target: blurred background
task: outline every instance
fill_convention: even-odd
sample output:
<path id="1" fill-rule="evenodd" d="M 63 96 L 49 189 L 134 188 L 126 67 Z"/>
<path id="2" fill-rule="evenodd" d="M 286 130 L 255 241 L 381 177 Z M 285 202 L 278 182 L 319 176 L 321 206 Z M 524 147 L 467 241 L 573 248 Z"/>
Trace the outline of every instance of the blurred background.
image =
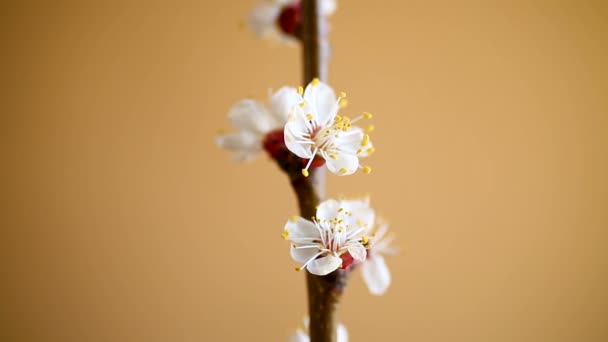
<path id="1" fill-rule="evenodd" d="M 269 88 L 301 84 L 300 50 L 260 41 L 241 25 L 256 1 L 8 1 L 1 4 L 4 80 L 2 126 L 4 157 L 2 269 L 1 341 L 283 341 L 300 325 L 306 309 L 304 274 L 295 272 L 281 233 L 285 220 L 298 210 L 286 178 L 265 155 L 248 164 L 236 164 L 213 143 L 219 129 L 230 130 L 226 115 L 230 106 L 245 97 L 266 101 Z M 347 113 L 374 112 L 376 154 L 368 160 L 375 170 L 371 176 L 328 177 L 329 196 L 371 193 L 374 207 L 389 219 L 404 253 L 388 260 L 394 282 L 385 297 L 370 296 L 359 274 L 353 274 L 340 309 L 340 320 L 347 325 L 352 341 L 608 341 L 608 317 L 608 6 L 605 1 L 341 1 L 333 22 L 330 84 L 349 93 Z"/>

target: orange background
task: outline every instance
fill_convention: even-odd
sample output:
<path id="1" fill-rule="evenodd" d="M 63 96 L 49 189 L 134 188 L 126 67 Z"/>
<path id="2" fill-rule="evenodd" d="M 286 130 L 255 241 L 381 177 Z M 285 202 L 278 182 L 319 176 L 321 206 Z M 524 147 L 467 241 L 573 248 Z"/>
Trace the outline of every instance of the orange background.
<path id="1" fill-rule="evenodd" d="M 297 211 L 287 180 L 265 156 L 245 166 L 229 161 L 229 154 L 213 145 L 217 129 L 228 129 L 227 108 L 246 96 L 266 101 L 268 89 L 300 84 L 300 49 L 266 44 L 238 26 L 256 1 L 51 1 L 35 2 L 2 3 L 3 79 L 9 83 L 2 118 L 5 171 L 4 260 L 1 341 L 284 341 L 305 315 L 304 275 L 293 272 L 294 264 L 280 235 L 285 220 Z M 405 252 L 389 261 L 394 283 L 385 297 L 370 297 L 358 273 L 353 275 L 339 312 L 354 341 L 608 341 L 608 233 L 608 7 L 604 1 L 384 1 L 342 0 L 332 23 L 333 58 L 330 69 L 331 84 L 349 94 L 347 113 L 374 112 L 376 155 L 368 160 L 375 169 L 371 176 L 328 177 L 329 195 L 371 193 L 375 208 L 389 218 Z"/>

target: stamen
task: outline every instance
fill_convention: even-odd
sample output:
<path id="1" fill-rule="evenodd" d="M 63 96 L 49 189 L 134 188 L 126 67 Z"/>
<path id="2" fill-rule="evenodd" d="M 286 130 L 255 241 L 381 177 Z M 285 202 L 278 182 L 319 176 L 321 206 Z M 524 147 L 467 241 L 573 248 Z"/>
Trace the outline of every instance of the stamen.
<path id="1" fill-rule="evenodd" d="M 361 143 L 362 146 L 364 146 L 368 145 L 370 138 L 368 134 L 365 134 Z"/>
<path id="2" fill-rule="evenodd" d="M 370 174 L 372 170 L 370 166 L 364 166 L 363 168 L 363 172 L 366 174 Z"/>
<path id="3" fill-rule="evenodd" d="M 300 105 L 299 106 L 302 108 L 304 108 L 306 106 L 306 102 L 302 102 L 298 104 Z"/>
<path id="4" fill-rule="evenodd" d="M 310 176 L 309 175 L 309 171 L 308 170 L 310 167 L 319 149 L 318 147 L 313 151 L 312 156 L 309 160 L 305 168 L 303 169 L 302 170 L 302 174 L 306 177 Z"/>
<path id="5" fill-rule="evenodd" d="M 372 114 L 368 112 L 364 112 L 363 115 L 366 119 L 370 119 L 372 118 Z"/>
<path id="6" fill-rule="evenodd" d="M 347 95 L 346 93 L 342 91 L 342 92 L 339 93 L 339 97 L 344 98 L 348 97 L 347 96 Z"/>
<path id="7" fill-rule="evenodd" d="M 312 85 L 314 86 L 318 86 L 320 82 L 321 81 L 317 78 L 314 78 L 311 82 Z"/>
<path id="8" fill-rule="evenodd" d="M 308 120 L 312 120 L 313 119 L 313 115 L 309 113 L 310 114 L 306 114 L 307 121 Z"/>
<path id="9" fill-rule="evenodd" d="M 347 171 L 345 168 L 340 168 L 339 171 L 340 174 L 344 174 L 348 172 Z"/>
<path id="10" fill-rule="evenodd" d="M 299 96 L 303 95 L 304 90 L 302 86 L 298 86 L 297 91 L 298 95 L 301 95 Z"/>
<path id="11" fill-rule="evenodd" d="M 348 104 L 348 100 L 344 98 L 343 98 L 339 100 L 339 106 L 342 108 L 346 107 Z"/>
<path id="12" fill-rule="evenodd" d="M 366 132 L 368 132 L 368 133 L 373 131 L 375 127 L 373 124 L 371 124 L 366 128 Z"/>
<path id="13" fill-rule="evenodd" d="M 284 240 L 288 240 L 289 236 L 289 232 L 290 231 L 286 230 L 280 235 L 282 236 Z"/>

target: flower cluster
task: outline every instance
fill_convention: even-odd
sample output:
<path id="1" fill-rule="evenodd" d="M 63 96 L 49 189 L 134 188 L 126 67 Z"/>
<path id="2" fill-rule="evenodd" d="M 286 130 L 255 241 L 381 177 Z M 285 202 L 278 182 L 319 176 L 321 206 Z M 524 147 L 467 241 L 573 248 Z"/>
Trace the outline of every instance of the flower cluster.
<path id="1" fill-rule="evenodd" d="M 398 251 L 390 245 L 392 237 L 387 235 L 388 225 L 384 223 L 376 224 L 375 212 L 369 205 L 369 198 L 359 199 L 327 200 L 321 203 L 317 209 L 316 216 L 310 220 L 297 216 L 292 217 L 285 225 L 282 237 L 291 242 L 291 255 L 294 260 L 302 265 L 295 270 L 307 269 L 310 273 L 321 276 L 326 275 L 338 269 L 350 269 L 362 264 L 362 273 L 364 280 L 372 294 L 379 295 L 383 294 L 390 284 L 391 277 L 383 257 L 386 254 L 394 254 Z"/>
<path id="2" fill-rule="evenodd" d="M 241 130 L 241 132 L 219 136 L 217 142 L 220 146 L 237 152 L 236 160 L 250 160 L 264 147 L 273 157 L 277 156 L 276 150 L 278 145 L 284 146 L 295 155 L 305 160 L 302 175 L 308 176 L 310 167 L 326 164 L 331 173 L 343 176 L 353 174 L 359 169 L 368 174 L 372 171 L 370 166 L 362 166 L 359 159 L 369 156 L 375 151 L 368 133 L 374 126 L 369 126 L 366 131 L 354 124 L 363 119 L 371 119 L 372 115 L 368 111 L 353 119 L 339 115 L 339 110 L 347 94 L 343 92 L 336 96 L 333 88 L 315 78 L 306 88 L 283 87 L 271 96 L 269 109 L 254 100 L 244 100 L 236 104 L 228 113 L 232 125 Z"/>

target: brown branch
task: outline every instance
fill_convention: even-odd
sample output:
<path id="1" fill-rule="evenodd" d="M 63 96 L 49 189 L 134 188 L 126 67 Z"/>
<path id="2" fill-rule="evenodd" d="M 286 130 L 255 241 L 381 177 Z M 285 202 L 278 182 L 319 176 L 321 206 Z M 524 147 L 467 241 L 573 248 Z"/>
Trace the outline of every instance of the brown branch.
<path id="1" fill-rule="evenodd" d="M 326 276 L 317 276 L 307 272 L 308 305 L 310 320 L 309 330 L 311 342 L 336 342 L 336 308 L 346 283 L 347 271 L 338 270 Z M 315 78 L 326 80 L 327 47 L 325 21 L 320 14 L 319 0 L 302 0 L 301 6 L 302 12 L 302 24 L 300 34 L 303 49 L 303 70 L 304 84 L 307 84 Z M 325 192 L 325 167 L 313 169 L 309 178 L 304 177 L 299 173 L 290 173 L 292 185 L 297 195 L 301 214 L 305 219 L 315 215 L 316 209 Z"/>

